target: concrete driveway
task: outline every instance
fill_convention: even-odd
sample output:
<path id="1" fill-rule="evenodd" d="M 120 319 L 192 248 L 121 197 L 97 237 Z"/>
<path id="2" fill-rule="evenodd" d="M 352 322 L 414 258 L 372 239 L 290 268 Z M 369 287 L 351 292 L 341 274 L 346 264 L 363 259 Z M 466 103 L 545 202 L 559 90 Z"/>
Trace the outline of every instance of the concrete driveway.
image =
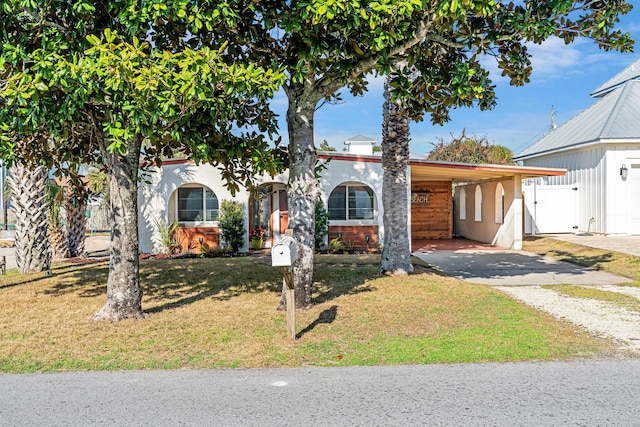
<path id="1" fill-rule="evenodd" d="M 528 252 L 499 249 L 485 249 L 480 250 L 472 249 L 417 251 L 413 255 L 434 266 L 445 274 L 469 282 L 483 284 L 508 286 L 519 285 L 568 284 L 593 285 L 617 284 L 631 281 L 630 279 L 604 272 L 590 269 Z"/>

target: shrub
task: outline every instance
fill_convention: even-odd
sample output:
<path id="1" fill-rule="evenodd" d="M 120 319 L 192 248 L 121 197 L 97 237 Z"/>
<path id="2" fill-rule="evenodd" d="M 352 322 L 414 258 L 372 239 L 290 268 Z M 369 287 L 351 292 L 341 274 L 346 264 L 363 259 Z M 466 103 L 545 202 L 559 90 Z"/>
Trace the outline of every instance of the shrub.
<path id="1" fill-rule="evenodd" d="M 329 251 L 332 253 L 342 253 L 345 251 L 345 247 L 344 243 L 339 239 L 341 238 L 335 238 L 329 241 Z"/>
<path id="2" fill-rule="evenodd" d="M 160 236 L 160 242 L 164 249 L 164 254 L 170 255 L 181 250 L 181 246 L 175 239 L 175 232 L 178 227 L 178 222 L 175 221 L 167 224 L 166 222 L 162 221 L 155 220 L 156 228 L 157 226 Z"/>
<path id="3" fill-rule="evenodd" d="M 246 231 L 244 221 L 244 211 L 240 203 L 233 201 L 222 201 L 220 206 L 219 217 L 220 236 L 224 242 L 224 246 L 229 249 L 232 253 L 237 254 L 244 241 L 244 236 Z"/>
<path id="4" fill-rule="evenodd" d="M 322 201 L 323 200 L 317 199 L 315 206 L 315 234 L 314 238 L 315 242 L 315 249 L 321 249 L 323 245 L 325 236 L 327 236 L 329 230 L 328 228 L 329 214 Z"/>

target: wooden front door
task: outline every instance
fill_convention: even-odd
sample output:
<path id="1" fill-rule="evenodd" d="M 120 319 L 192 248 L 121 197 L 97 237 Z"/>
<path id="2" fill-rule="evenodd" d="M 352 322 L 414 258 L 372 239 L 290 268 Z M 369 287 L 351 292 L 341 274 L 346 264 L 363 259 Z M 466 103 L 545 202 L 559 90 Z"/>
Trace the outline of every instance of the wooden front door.
<path id="1" fill-rule="evenodd" d="M 287 194 L 286 190 L 279 190 L 279 221 L 280 219 L 279 228 L 280 234 L 284 234 L 284 233 L 288 227 L 288 201 Z"/>

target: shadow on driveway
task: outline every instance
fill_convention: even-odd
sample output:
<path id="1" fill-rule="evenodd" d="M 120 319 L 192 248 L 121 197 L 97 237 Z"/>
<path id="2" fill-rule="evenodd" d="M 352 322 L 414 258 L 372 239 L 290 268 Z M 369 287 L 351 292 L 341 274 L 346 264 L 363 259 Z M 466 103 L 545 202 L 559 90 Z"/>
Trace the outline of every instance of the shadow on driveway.
<path id="1" fill-rule="evenodd" d="M 512 285 L 576 284 L 588 285 L 617 284 L 632 281 L 627 278 L 600 271 L 594 270 L 524 251 L 499 250 L 493 251 L 481 250 L 439 250 L 435 251 L 416 251 L 413 255 L 434 266 L 445 274 L 472 283 L 507 286 Z"/>

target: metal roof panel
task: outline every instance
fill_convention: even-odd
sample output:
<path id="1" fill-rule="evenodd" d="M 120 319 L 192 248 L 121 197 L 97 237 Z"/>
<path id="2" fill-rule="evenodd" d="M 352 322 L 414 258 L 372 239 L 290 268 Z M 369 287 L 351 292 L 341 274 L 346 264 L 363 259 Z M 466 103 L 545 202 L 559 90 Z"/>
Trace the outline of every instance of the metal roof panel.
<path id="1" fill-rule="evenodd" d="M 604 139 L 640 139 L 640 80 L 633 80 L 625 83 L 602 98 L 588 108 L 572 118 L 553 131 L 543 137 L 514 157 L 515 160 L 546 154 L 576 146 L 582 145 Z"/>
<path id="2" fill-rule="evenodd" d="M 600 97 L 604 96 L 621 85 L 630 80 L 640 78 L 640 59 L 639 59 L 617 74 L 594 91 L 590 95 L 593 97 Z"/>

